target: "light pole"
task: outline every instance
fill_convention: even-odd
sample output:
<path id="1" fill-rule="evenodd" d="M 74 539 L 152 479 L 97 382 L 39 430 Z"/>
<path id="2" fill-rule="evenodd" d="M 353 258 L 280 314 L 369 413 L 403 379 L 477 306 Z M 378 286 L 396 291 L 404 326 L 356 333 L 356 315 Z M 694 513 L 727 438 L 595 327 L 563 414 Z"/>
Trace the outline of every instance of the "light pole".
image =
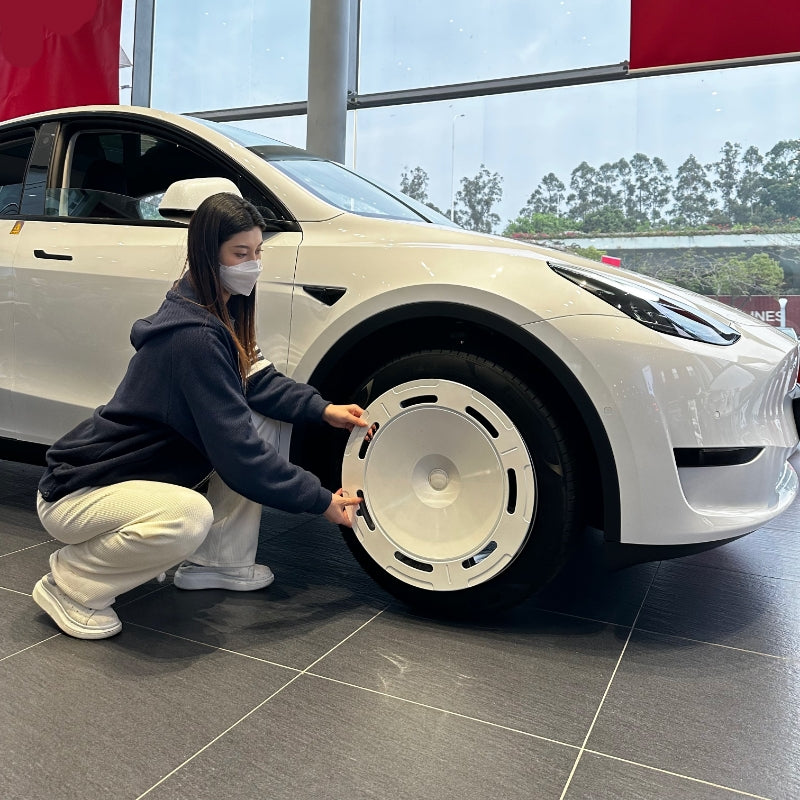
<path id="1" fill-rule="evenodd" d="M 783 328 L 787 328 L 786 319 L 786 307 L 789 299 L 781 296 L 778 300 L 780 311 L 779 322 L 779 326 Z"/>
<path id="2" fill-rule="evenodd" d="M 455 124 L 457 119 L 461 117 L 465 117 L 464 113 L 453 115 L 451 130 L 451 199 L 450 218 L 453 223 L 454 221 L 455 189 L 455 163 L 454 159 L 455 151 Z"/>

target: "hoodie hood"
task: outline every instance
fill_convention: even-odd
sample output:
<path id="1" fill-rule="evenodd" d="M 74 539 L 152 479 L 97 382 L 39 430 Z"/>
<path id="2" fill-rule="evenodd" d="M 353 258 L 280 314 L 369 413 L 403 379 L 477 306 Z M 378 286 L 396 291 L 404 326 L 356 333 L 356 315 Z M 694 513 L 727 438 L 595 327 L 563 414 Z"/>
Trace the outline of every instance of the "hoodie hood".
<path id="1" fill-rule="evenodd" d="M 222 322 L 200 304 L 195 290 L 187 273 L 180 278 L 167 293 L 164 303 L 154 314 L 136 321 L 132 327 L 130 337 L 131 345 L 138 351 L 147 343 L 157 337 L 172 333 L 181 328 L 198 326 L 217 325 L 223 330 L 227 330 Z"/>

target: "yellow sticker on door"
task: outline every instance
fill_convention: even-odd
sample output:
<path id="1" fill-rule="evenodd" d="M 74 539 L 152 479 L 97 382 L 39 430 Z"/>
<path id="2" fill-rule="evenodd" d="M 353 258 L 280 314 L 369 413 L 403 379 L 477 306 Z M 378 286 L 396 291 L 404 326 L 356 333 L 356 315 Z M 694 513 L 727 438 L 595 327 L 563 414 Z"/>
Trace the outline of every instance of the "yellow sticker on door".
<path id="1" fill-rule="evenodd" d="M 24 223 L 23 221 L 17 221 L 10 230 L 9 234 L 18 234 L 21 230 Z"/>

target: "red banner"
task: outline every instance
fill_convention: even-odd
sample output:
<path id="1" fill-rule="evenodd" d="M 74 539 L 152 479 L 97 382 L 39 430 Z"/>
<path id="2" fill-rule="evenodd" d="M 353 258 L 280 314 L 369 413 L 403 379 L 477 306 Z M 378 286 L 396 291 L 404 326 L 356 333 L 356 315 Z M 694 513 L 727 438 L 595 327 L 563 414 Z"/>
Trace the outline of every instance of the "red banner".
<path id="1" fill-rule="evenodd" d="M 31 0 L 31 3 L 9 4 L 0 17 L 0 120 L 58 107 L 119 102 L 119 55 L 122 0 Z"/>
<path id="2" fill-rule="evenodd" d="M 631 70 L 741 59 L 751 59 L 783 54 L 800 53 L 800 11 L 797 0 L 631 0 L 631 36 L 629 65 Z"/>

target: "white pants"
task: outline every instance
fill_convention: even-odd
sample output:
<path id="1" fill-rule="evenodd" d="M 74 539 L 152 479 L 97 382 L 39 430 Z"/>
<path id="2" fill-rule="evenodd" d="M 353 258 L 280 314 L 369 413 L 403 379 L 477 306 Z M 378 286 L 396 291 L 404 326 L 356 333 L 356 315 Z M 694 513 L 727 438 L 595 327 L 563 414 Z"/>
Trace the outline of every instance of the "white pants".
<path id="1" fill-rule="evenodd" d="M 83 605 L 98 609 L 109 607 L 119 595 L 153 578 L 186 558 L 200 565 L 228 567 L 249 566 L 255 562 L 262 506 L 235 493 L 214 472 L 206 496 L 181 486 L 153 481 L 133 480 L 107 486 L 84 488 L 50 504 L 38 495 L 37 510 L 43 526 L 52 537 L 67 545 L 50 555 L 50 567 L 55 581 L 64 592 Z M 279 423 L 253 413 L 260 435 L 275 448 L 278 443 Z"/>

